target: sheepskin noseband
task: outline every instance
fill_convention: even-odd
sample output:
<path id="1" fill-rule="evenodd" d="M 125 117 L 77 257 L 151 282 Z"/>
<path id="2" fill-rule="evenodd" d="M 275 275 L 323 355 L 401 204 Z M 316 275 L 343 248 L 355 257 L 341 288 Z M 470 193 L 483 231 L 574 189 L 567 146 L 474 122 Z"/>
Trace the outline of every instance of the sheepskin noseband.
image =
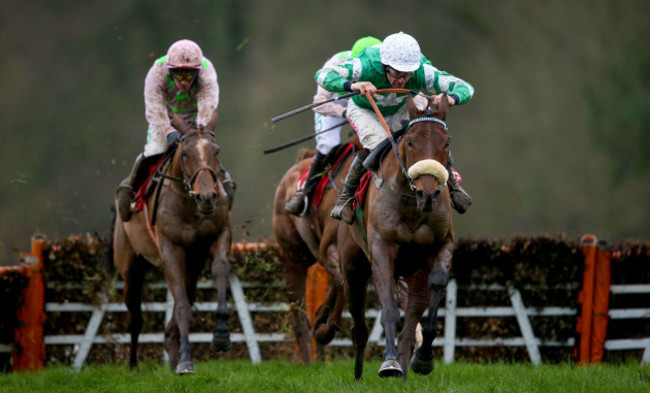
<path id="1" fill-rule="evenodd" d="M 447 169 L 439 162 L 435 160 L 431 159 L 426 159 L 417 162 L 411 166 L 408 170 L 408 174 L 412 179 L 416 179 L 422 175 L 431 175 L 438 179 L 439 184 L 443 187 L 446 185 L 449 175 Z"/>

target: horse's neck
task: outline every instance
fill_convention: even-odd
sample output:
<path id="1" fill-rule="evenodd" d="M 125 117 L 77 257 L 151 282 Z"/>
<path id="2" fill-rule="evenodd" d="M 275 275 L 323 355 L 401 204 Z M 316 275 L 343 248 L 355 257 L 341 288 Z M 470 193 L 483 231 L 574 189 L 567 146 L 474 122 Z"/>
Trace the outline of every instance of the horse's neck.
<path id="1" fill-rule="evenodd" d="M 186 197 L 183 172 L 180 163 L 180 158 L 178 152 L 172 159 L 170 165 L 167 167 L 166 174 L 174 178 L 168 180 L 167 184 L 170 189 L 180 196 Z"/>

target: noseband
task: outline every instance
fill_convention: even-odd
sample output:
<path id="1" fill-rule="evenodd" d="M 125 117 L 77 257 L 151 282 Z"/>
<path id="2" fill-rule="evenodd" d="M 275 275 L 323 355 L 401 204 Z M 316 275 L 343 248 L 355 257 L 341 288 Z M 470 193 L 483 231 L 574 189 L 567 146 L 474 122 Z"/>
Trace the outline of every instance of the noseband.
<path id="1" fill-rule="evenodd" d="M 405 137 L 412 125 L 421 122 L 435 122 L 440 124 L 444 127 L 445 131 L 448 131 L 447 125 L 444 121 L 434 117 L 430 116 L 426 116 L 411 120 L 408 124 L 405 130 L 406 130 Z M 413 178 L 406 173 L 404 174 L 408 181 L 411 189 L 414 190 L 415 186 Z M 439 186 L 440 192 L 446 187 L 446 183 Z M 410 165 L 409 166 L 413 165 L 411 158 L 407 156 Z"/>

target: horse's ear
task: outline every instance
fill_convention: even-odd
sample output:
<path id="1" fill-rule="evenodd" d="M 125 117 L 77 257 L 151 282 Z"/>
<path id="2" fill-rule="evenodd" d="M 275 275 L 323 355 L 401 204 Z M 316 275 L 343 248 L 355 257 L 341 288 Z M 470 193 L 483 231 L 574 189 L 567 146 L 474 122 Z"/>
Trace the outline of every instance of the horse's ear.
<path id="1" fill-rule="evenodd" d="M 212 116 L 210 120 L 206 125 L 204 129 L 208 131 L 214 131 L 218 122 L 218 113 L 216 109 L 215 109 Z"/>
<path id="2" fill-rule="evenodd" d="M 182 134 L 184 135 L 188 134 L 191 130 L 191 129 L 175 112 L 171 111 L 171 125 Z"/>
<path id="3" fill-rule="evenodd" d="M 418 108 L 415 102 L 411 93 L 409 93 L 406 104 L 409 112 L 409 118 L 412 119 L 420 117 L 422 117 L 424 112 Z"/>
<path id="4" fill-rule="evenodd" d="M 448 96 L 446 92 L 442 94 L 442 95 L 436 111 L 433 115 L 443 121 L 446 120 L 446 114 L 449 107 Z"/>

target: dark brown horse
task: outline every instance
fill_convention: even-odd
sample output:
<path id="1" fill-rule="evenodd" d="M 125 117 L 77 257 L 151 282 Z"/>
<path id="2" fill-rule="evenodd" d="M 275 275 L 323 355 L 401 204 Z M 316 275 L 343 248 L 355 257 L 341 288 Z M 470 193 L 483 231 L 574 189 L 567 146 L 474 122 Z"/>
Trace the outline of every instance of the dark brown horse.
<path id="1" fill-rule="evenodd" d="M 391 151 L 384 157 L 379 172 L 374 174 L 365 201 L 364 222 L 339 226 L 338 243 L 349 299 L 349 309 L 353 319 L 353 340 L 355 352 L 355 379 L 361 378 L 363 370 L 363 357 L 368 338 L 368 328 L 364 319 L 366 287 L 371 276 L 382 308 L 381 322 L 385 331 L 386 346 L 379 376 L 402 376 L 406 378 L 409 359 L 413 372 L 428 375 L 433 369 L 432 343 L 436 335 L 436 315 L 448 281 L 454 244 L 449 191 L 446 187 L 448 153 L 450 138 L 444 123 L 448 106 L 446 95 L 435 112 L 428 106 L 426 110 L 418 110 L 410 96 L 407 101 L 411 121 L 408 129 L 398 144 L 398 152 L 409 175 L 404 173 L 395 153 Z M 397 348 L 395 342 L 400 314 L 396 297 L 397 278 L 401 278 L 408 284 L 408 295 L 404 321 Z M 411 358 L 415 342 L 415 328 L 427 307 L 429 314 L 423 330 L 423 343 Z"/>
<path id="2" fill-rule="evenodd" d="M 300 359 L 306 363 L 311 361 L 311 337 L 310 324 L 305 311 L 305 283 L 309 267 L 317 261 L 323 265 L 328 273 L 328 288 L 323 305 L 317 310 L 315 329 L 322 326 L 321 332 L 317 331 L 315 335 L 318 344 L 326 344 L 330 342 L 338 328 L 340 317 L 340 311 L 343 307 L 343 279 L 336 249 L 336 238 L 338 221 L 330 218 L 329 214 L 334 205 L 341 187 L 341 180 L 349 168 L 354 154 L 350 154 L 340 162 L 340 171 L 336 177 L 330 170 L 328 174 L 335 177 L 323 194 L 320 204 L 311 203 L 306 213 L 300 217 L 289 214 L 284 209 L 285 202 L 294 193 L 297 179 L 311 165 L 312 157 L 299 157 L 299 161 L 285 173 L 276 190 L 272 220 L 272 225 L 275 237 L 278 243 L 280 255 L 283 262 L 292 322 L 292 327 L 298 346 Z M 334 149 L 327 159 L 330 164 L 334 162 L 345 145 Z M 327 238 L 327 245 L 320 250 L 321 240 Z M 356 140 L 355 152 L 361 147 Z M 335 315 L 337 320 L 329 319 L 330 314 Z M 339 308 L 338 312 L 331 313 L 332 308 Z M 322 346 L 318 354 L 322 357 Z"/>
<path id="3" fill-rule="evenodd" d="M 215 118 L 203 130 L 190 129 L 175 121 L 174 125 L 183 135 L 168 169 L 159 183 L 159 202 L 156 210 L 154 198 L 150 198 L 142 211 L 135 213 L 129 222 L 122 222 L 118 213 L 116 219 L 113 243 L 114 251 L 114 263 L 125 282 L 124 299 L 131 316 L 130 330 L 131 338 L 130 367 L 137 368 L 137 345 L 143 322 L 141 307 L 141 298 L 146 264 L 150 263 L 163 270 L 170 291 L 174 299 L 173 316 L 165 328 L 165 349 L 169 355 L 170 367 L 178 374 L 195 373 L 189 338 L 189 331 L 198 278 L 209 258 L 218 296 L 218 304 L 216 312 L 217 324 L 213 335 L 212 346 L 215 351 L 228 351 L 231 345 L 227 323 L 228 313 L 226 294 L 230 265 L 228 259 L 231 247 L 231 229 L 229 219 L 228 200 L 220 179 L 219 148 L 211 131 L 217 123 Z M 152 227 L 152 212 L 157 210 L 155 223 Z"/>

